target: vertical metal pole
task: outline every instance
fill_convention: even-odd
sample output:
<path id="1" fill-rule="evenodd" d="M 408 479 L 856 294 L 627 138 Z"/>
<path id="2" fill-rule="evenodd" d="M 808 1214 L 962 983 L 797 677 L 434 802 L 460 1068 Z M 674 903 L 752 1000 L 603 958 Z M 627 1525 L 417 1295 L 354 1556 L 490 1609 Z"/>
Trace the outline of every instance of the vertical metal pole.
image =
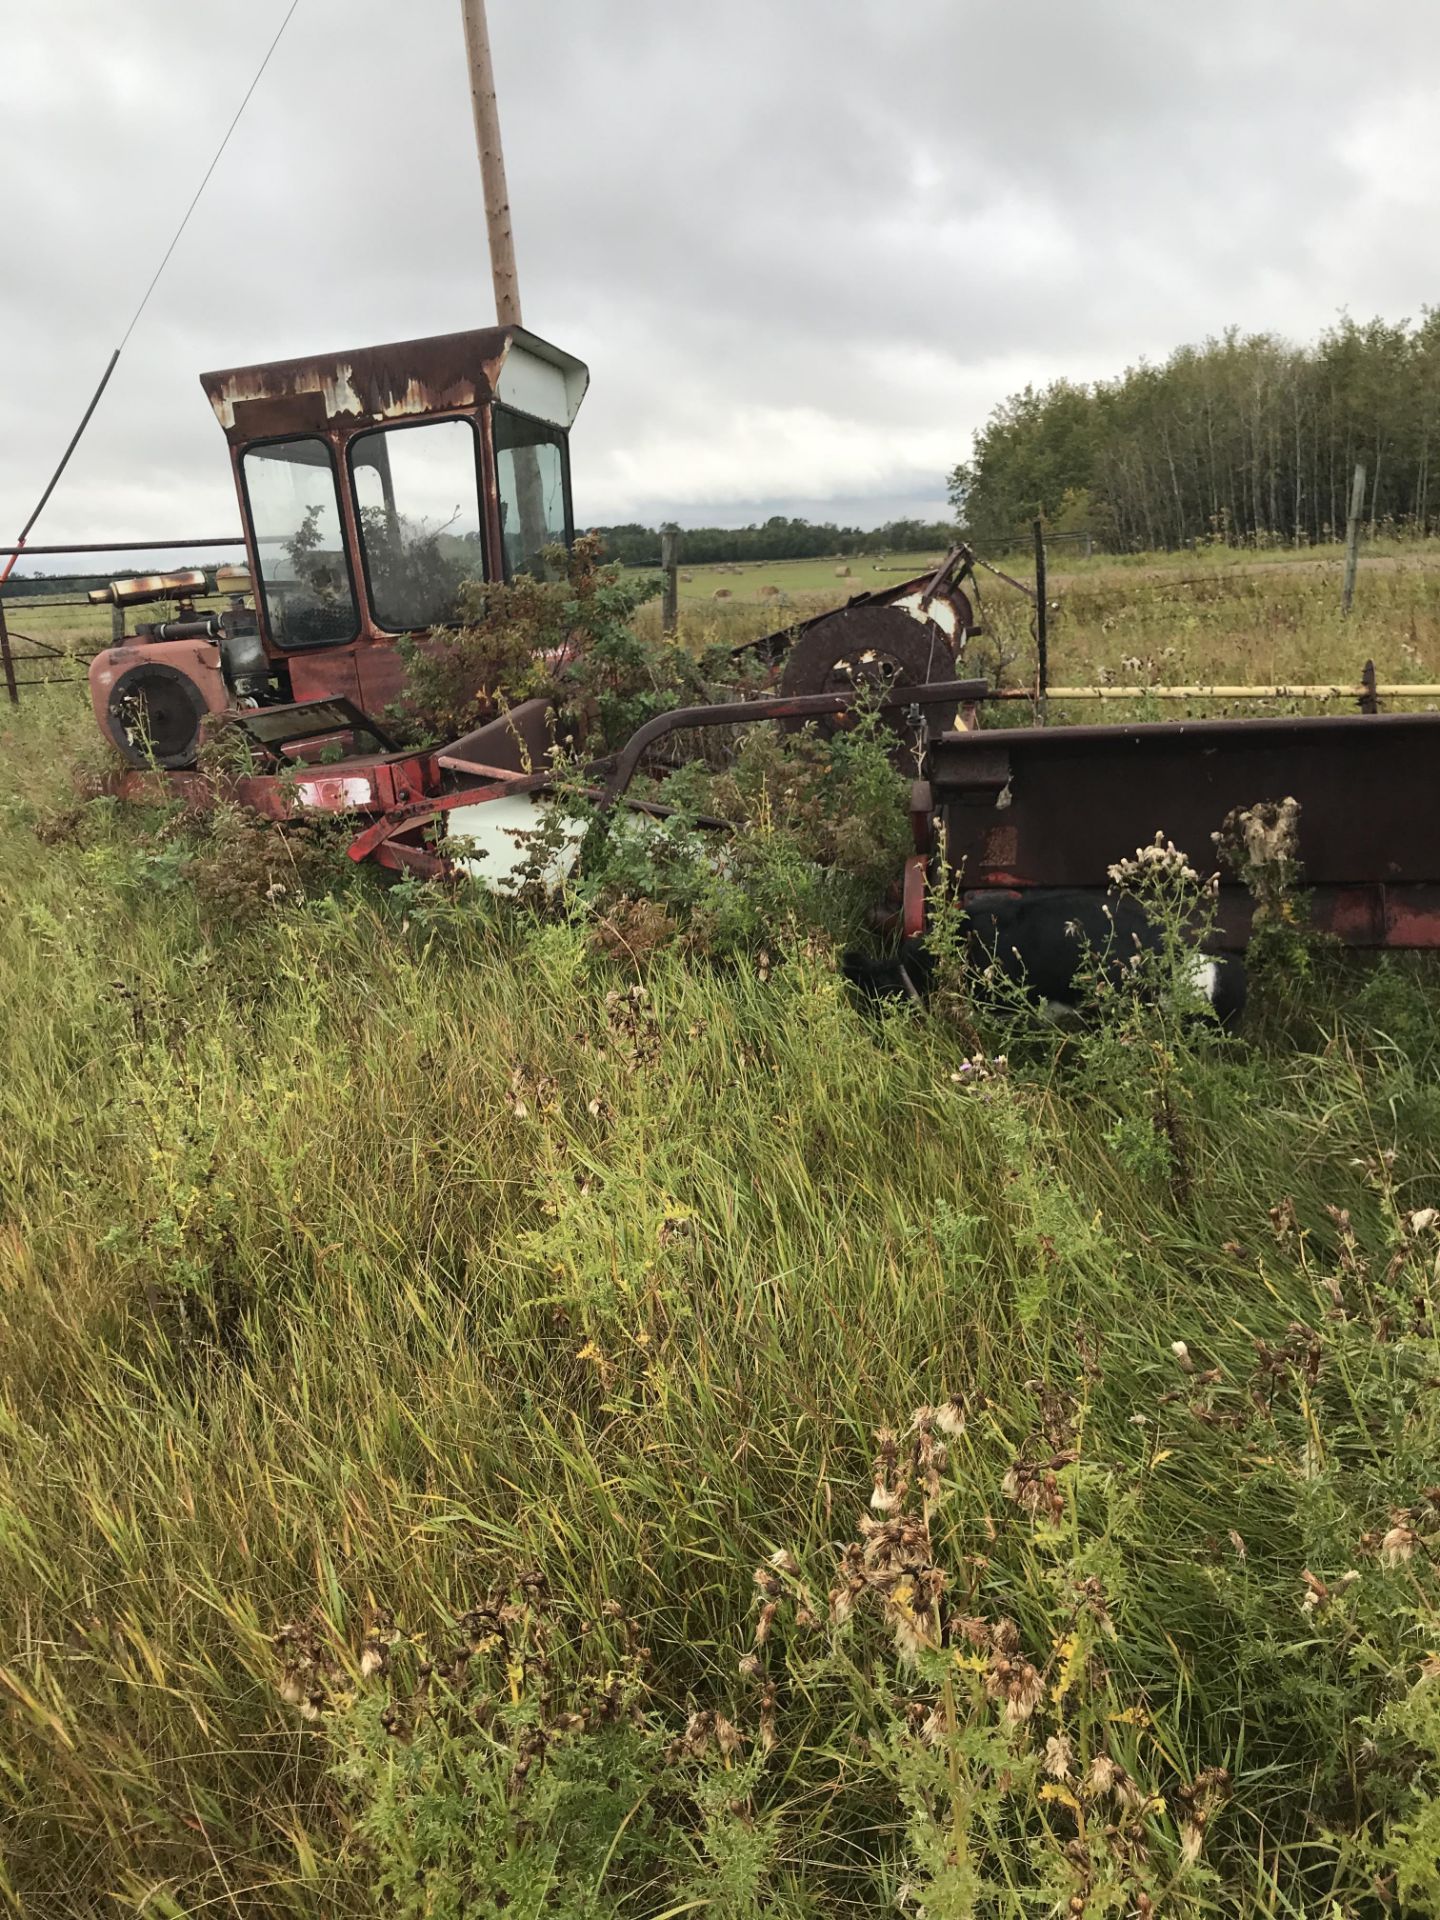
<path id="1" fill-rule="evenodd" d="M 1035 631 L 1037 649 L 1037 712 L 1042 725 L 1046 717 L 1048 678 L 1048 619 L 1046 567 L 1043 521 L 1037 517 L 1033 524 L 1035 553 L 1036 595 Z"/>
<path id="2" fill-rule="evenodd" d="M 0 598 L 0 665 L 3 665 L 3 672 L 9 701 L 14 707 L 19 705 L 19 694 L 15 675 L 13 658 L 6 620 L 3 598 Z"/>
<path id="3" fill-rule="evenodd" d="M 667 528 L 661 531 L 661 561 L 664 577 L 662 596 L 662 627 L 665 635 L 673 637 L 678 627 L 678 580 L 679 536 L 677 529 Z"/>
<path id="4" fill-rule="evenodd" d="M 1364 464 L 1357 464 L 1354 475 L 1347 527 L 1345 567 L 1342 594 L 1342 614 L 1348 616 L 1351 610 L 1356 580 L 1360 526 L 1364 508 L 1366 470 Z"/>
<path id="5" fill-rule="evenodd" d="M 481 169 L 497 318 L 501 326 L 522 325 L 510 211 L 484 0 L 461 0 L 478 155 Z"/>

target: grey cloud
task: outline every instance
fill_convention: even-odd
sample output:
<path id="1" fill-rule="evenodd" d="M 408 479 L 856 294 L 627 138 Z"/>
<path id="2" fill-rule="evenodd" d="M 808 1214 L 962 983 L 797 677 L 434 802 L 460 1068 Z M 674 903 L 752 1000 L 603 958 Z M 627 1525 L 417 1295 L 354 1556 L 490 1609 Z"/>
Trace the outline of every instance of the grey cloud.
<path id="1" fill-rule="evenodd" d="M 928 510 L 989 406 L 1025 379 L 1096 376 L 1232 322 L 1310 335 L 1342 309 L 1414 313 L 1434 292 L 1411 182 L 1436 176 L 1440 14 L 1427 0 L 1396 0 L 1387 17 L 1394 64 L 1336 57 L 1354 38 L 1354 9 L 1335 0 L 1214 0 L 1206 10 L 1134 0 L 1080 6 L 1027 0 L 734 0 L 725 8 L 634 0 L 489 0 L 527 322 L 589 360 L 594 380 L 575 438 L 581 516 L 746 511 L 865 498 Z M 194 379 L 201 368 L 482 323 L 490 314 L 485 241 L 455 0 L 303 0 L 36 538 L 233 524 L 225 451 Z M 49 0 L 43 9 L 0 0 L 0 162 L 9 219 L 0 252 L 0 525 L 18 526 L 47 474 L 283 11 L 284 0 Z M 1382 130 L 1405 124 L 1403 162 L 1389 161 Z"/>

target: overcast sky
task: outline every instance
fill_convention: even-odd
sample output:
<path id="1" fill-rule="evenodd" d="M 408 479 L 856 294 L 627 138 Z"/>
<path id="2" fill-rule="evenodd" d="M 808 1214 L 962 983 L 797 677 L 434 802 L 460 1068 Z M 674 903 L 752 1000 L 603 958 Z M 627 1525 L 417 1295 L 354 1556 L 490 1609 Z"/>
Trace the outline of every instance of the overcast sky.
<path id="1" fill-rule="evenodd" d="M 573 437 L 578 518 L 741 522 L 780 510 L 866 522 L 943 508 L 946 475 L 993 404 L 1026 381 L 1100 376 L 1231 324 L 1310 337 L 1342 311 L 1402 317 L 1440 298 L 1440 4 L 1391 0 L 1380 27 L 1350 0 L 761 0 L 488 0 L 526 324 L 587 360 L 593 381 Z M 32 540 L 226 532 L 238 524 L 223 439 L 197 384 L 199 370 L 488 324 L 493 313 L 458 0 L 303 0 L 129 346 L 89 432 Z M 0 539 L 19 530 L 132 312 L 289 0 L 0 0 Z"/>

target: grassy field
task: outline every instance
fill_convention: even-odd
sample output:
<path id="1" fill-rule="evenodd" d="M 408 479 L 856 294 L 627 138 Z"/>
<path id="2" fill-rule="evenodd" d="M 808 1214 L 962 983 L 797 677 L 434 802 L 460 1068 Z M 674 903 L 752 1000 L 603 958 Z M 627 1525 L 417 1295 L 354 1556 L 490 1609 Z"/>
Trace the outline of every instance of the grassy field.
<path id="1" fill-rule="evenodd" d="M 887 554 L 883 556 L 770 562 L 720 563 L 680 568 L 679 592 L 682 603 L 693 603 L 697 607 L 724 594 L 745 602 L 774 597 L 815 597 L 840 601 L 859 590 L 877 590 L 938 565 L 943 552 L 919 554 Z"/>
<path id="2" fill-rule="evenodd" d="M 1434 1306 L 1440 1233 L 1440 978 L 1429 959 L 1361 963 L 1283 943 L 1238 1041 L 1212 1040 L 1138 1009 L 1079 1036 L 850 1002 L 823 947 L 800 940 L 720 963 L 662 950 L 639 974 L 598 952 L 585 924 L 353 877 L 333 891 L 290 874 L 246 900 L 218 888 L 207 827 L 74 794 L 93 749 L 83 692 L 65 688 L 0 717 L 0 1909 L 20 1915 L 558 1915 L 593 1920 L 831 1916 L 1266 1915 L 1278 1920 L 1440 1913 L 1440 1487 Z M 1327 574 L 1214 568 L 1215 593 L 1097 563 L 1063 590 L 1066 673 L 1184 650 L 1187 672 L 1339 673 L 1357 651 L 1419 679 L 1438 666 L 1435 571 L 1374 568 L 1346 630 Z"/>
<path id="3" fill-rule="evenodd" d="M 1185 553 L 1055 558 L 1049 578 L 1051 682 L 1106 685 L 1354 682 L 1370 658 L 1383 682 L 1440 683 L 1440 541 L 1375 542 L 1362 556 L 1355 608 L 1348 620 L 1339 612 L 1342 563 L 1338 548 L 1257 553 L 1218 547 Z M 858 591 L 881 591 L 938 563 L 936 553 L 863 559 L 718 565 L 681 570 L 681 631 L 697 645 L 717 640 L 736 644 L 840 605 Z M 971 643 L 969 665 L 1001 684 L 1029 684 L 1035 671 L 1030 602 L 982 569 L 978 609 L 984 632 Z M 109 610 L 48 608 L 15 601 L 8 616 L 15 630 L 86 655 L 109 642 Z M 1033 576 L 1032 556 L 999 555 L 994 563 L 1024 582 Z M 1094 703 L 1052 717 L 1095 718 Z M 643 623 L 658 630 L 658 608 L 643 612 Z"/>
<path id="4" fill-rule="evenodd" d="M 1355 683 L 1370 658 L 1382 683 L 1440 683 L 1440 542 L 1397 542 L 1367 550 L 1361 564 L 1355 608 L 1348 620 L 1339 611 L 1342 565 L 1337 551 L 1256 554 L 1216 548 L 1197 553 L 1058 559 L 1049 577 L 1051 683 L 1143 688 L 1146 684 Z M 918 554 L 868 562 L 803 562 L 696 570 L 681 586 L 682 627 L 693 637 L 737 642 L 844 603 L 857 590 L 881 590 L 937 558 Z M 1035 660 L 1029 600 L 982 569 L 978 610 L 984 631 L 971 643 L 967 664 L 997 685 L 1029 685 Z M 1051 709 L 1054 721 L 1097 719 L 1102 704 L 1077 702 Z M 1200 700 L 1164 713 L 1248 711 L 1243 703 Z M 1030 555 L 1000 556 L 995 563 L 1024 582 L 1034 574 Z M 1138 696 L 1134 708 L 1104 702 L 1104 717 L 1162 709 Z M 759 597 L 766 586 L 778 589 L 784 599 Z M 835 567 L 849 564 L 851 577 L 836 578 Z M 714 601 L 717 587 L 732 597 Z"/>

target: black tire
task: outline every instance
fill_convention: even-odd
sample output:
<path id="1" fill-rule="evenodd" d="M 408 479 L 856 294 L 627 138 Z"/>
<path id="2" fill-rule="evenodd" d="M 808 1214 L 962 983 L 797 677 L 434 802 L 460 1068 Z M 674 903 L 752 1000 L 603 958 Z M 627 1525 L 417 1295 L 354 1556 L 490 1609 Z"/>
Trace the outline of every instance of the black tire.
<path id="1" fill-rule="evenodd" d="M 202 724 L 209 709 L 196 682 L 177 668 L 151 661 L 134 666 L 121 675 L 111 691 L 106 710 L 106 730 L 113 743 L 132 766 L 178 770 L 193 767 L 199 749 Z"/>

